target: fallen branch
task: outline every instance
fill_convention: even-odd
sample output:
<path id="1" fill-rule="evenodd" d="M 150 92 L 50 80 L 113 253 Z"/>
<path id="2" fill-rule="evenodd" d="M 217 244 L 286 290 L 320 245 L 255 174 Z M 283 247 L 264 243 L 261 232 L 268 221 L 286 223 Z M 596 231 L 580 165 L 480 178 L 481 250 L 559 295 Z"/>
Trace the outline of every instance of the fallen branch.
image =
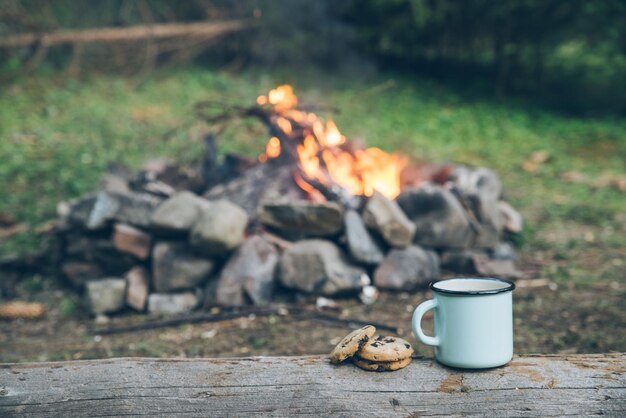
<path id="1" fill-rule="evenodd" d="M 78 30 L 66 30 L 49 33 L 27 33 L 0 37 L 0 47 L 10 48 L 28 46 L 34 44 L 39 44 L 45 47 L 66 44 L 75 44 L 93 42 L 122 42 L 149 39 L 157 39 L 183 37 L 201 37 L 206 39 L 215 37 L 249 28 L 250 24 L 241 20 L 229 20 L 231 21 L 213 22 L 181 23 L 130 26 L 126 27 L 114 27 Z"/>
<path id="2" fill-rule="evenodd" d="M 217 313 L 199 313 L 183 315 L 178 317 L 135 324 L 115 327 L 97 328 L 91 330 L 91 334 L 104 335 L 150 330 L 189 324 L 226 321 L 250 315 L 261 316 L 268 316 L 272 315 L 289 316 L 300 320 L 305 319 L 318 320 L 330 323 L 344 325 L 354 327 L 359 327 L 370 324 L 381 330 L 386 330 L 394 333 L 398 332 L 396 327 L 385 324 L 353 318 L 343 318 L 327 313 L 322 312 L 308 308 L 293 306 L 288 307 L 243 307 L 225 308 Z"/>

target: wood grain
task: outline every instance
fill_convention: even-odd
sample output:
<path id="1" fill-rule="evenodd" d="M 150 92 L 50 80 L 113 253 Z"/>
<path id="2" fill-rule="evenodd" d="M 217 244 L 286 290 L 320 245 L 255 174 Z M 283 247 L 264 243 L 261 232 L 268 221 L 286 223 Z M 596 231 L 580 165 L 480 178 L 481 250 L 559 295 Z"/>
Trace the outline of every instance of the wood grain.
<path id="1" fill-rule="evenodd" d="M 323 356 L 207 359 L 162 359 L 124 358 L 105 360 L 0 365 L 0 416 L 180 416 L 346 416 L 388 416 L 411 417 L 437 415 L 478 416 L 626 416 L 626 353 L 597 355 L 537 356 L 517 357 L 505 367 L 483 371 L 464 371 L 446 368 L 428 359 L 415 359 L 411 365 L 401 371 L 381 373 L 363 371 L 350 364 L 334 366 Z"/>

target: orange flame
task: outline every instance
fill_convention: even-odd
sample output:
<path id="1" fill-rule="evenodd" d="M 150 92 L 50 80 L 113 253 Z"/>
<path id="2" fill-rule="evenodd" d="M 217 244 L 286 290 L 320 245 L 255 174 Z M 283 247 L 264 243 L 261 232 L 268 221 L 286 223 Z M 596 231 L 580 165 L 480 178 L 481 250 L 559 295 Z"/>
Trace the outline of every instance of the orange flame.
<path id="1" fill-rule="evenodd" d="M 317 142 L 313 136 L 307 135 L 301 145 L 296 146 L 300 164 L 305 174 L 312 178 L 318 178 L 322 173 L 320 169 L 319 159 L 318 159 L 317 155 L 319 148 Z"/>
<path id="2" fill-rule="evenodd" d="M 266 146 L 266 154 L 268 158 L 275 158 L 279 156 L 281 151 L 280 140 L 276 137 L 272 137 L 268 142 Z"/>
<path id="3" fill-rule="evenodd" d="M 279 111 L 283 111 L 295 108 L 298 102 L 291 85 L 281 85 L 276 88 L 271 90 L 267 96 L 259 96 L 256 102 L 260 105 L 270 104 L 274 106 L 275 110 Z"/>
<path id="4" fill-rule="evenodd" d="M 287 119 L 283 117 L 278 117 L 276 121 L 276 122 L 279 127 L 286 135 L 290 136 L 292 133 L 292 127 L 291 122 Z"/>
<path id="5" fill-rule="evenodd" d="M 345 138 L 340 132 L 334 122 L 330 118 L 326 124 L 325 138 L 326 146 L 337 146 L 342 144 L 345 142 Z"/>
<path id="6" fill-rule="evenodd" d="M 326 198 L 322 194 L 322 193 L 310 184 L 305 181 L 297 172 L 294 176 L 294 180 L 299 187 L 306 192 L 307 192 L 312 201 L 319 202 L 325 202 Z"/>
<path id="7" fill-rule="evenodd" d="M 341 149 L 346 142 L 346 138 L 339 130 L 334 122 L 329 119 L 325 124 L 323 119 L 313 113 L 307 113 L 297 109 L 298 100 L 290 85 L 282 85 L 270 91 L 267 96 L 259 96 L 256 102 L 260 105 L 271 104 L 276 114 L 275 123 L 289 138 L 293 132 L 292 121 L 304 129 L 304 139 L 296 148 L 299 163 L 302 173 L 307 177 L 327 185 L 333 182 L 341 186 L 354 195 L 372 195 L 375 190 L 390 198 L 395 198 L 401 191 L 400 174 L 408 162 L 406 157 L 395 154 L 390 154 L 378 148 L 357 149 L 352 151 Z M 258 158 L 262 161 L 277 157 L 281 151 L 280 141 L 276 137 L 272 137 L 266 146 L 265 153 Z M 296 175 L 296 183 L 315 200 L 322 198 L 321 194 L 303 179 Z"/>

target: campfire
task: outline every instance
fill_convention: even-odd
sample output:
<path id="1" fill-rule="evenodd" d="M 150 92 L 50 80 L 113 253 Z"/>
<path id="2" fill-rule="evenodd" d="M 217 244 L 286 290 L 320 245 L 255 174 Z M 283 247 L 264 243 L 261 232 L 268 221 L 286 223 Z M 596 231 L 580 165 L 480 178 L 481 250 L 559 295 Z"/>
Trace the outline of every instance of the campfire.
<path id="1" fill-rule="evenodd" d="M 308 113 L 297 108 L 298 101 L 291 86 L 283 85 L 271 90 L 267 96 L 258 96 L 257 103 L 262 106 L 269 105 L 273 114 L 270 120 L 278 136 L 272 136 L 266 146 L 266 151 L 258 157 L 262 163 L 273 158 L 280 158 L 283 153 L 281 143 L 288 142 L 287 150 L 295 148 L 299 169 L 294 178 L 297 184 L 308 193 L 310 199 L 316 201 L 324 201 L 325 199 L 318 188 L 322 185 L 325 189 L 340 187 L 346 193 L 358 196 L 371 196 L 376 190 L 389 198 L 395 198 L 401 191 L 400 179 L 402 170 L 407 164 L 407 158 L 397 154 L 389 154 L 377 148 L 357 149 L 345 138 L 332 120 L 324 121 L 314 113 Z"/>
<path id="2" fill-rule="evenodd" d="M 245 107 L 206 102 L 197 104 L 198 115 L 214 128 L 223 128 L 234 118 L 258 118 L 267 128 L 270 136 L 255 159 L 230 154 L 220 157 L 217 133 L 206 134 L 205 151 L 197 168 L 166 161 L 150 161 L 138 174 L 118 164 L 112 164 L 99 189 L 76 200 L 59 204 L 60 269 L 69 283 L 85 292 L 87 303 L 94 314 L 110 313 L 129 308 L 156 313 L 177 313 L 203 306 L 265 305 L 277 300 L 296 300 L 296 296 L 327 297 L 359 295 L 364 303 L 373 303 L 379 290 L 412 291 L 440 278 L 441 269 L 450 273 L 515 277 L 518 273 L 513 264 L 515 253 L 506 238 L 522 230 L 522 218 L 502 197 L 502 186 L 494 171 L 450 163 L 415 162 L 409 156 L 364 146 L 361 142 L 347 138 L 330 118 L 326 120 L 301 104 L 290 85 L 282 85 L 257 98 L 254 105 Z"/>

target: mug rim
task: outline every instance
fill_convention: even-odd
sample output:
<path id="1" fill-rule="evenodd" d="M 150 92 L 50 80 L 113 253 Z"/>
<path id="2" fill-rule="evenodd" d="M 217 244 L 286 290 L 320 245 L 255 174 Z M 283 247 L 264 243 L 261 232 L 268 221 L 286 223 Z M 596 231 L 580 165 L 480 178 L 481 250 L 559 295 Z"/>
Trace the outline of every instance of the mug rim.
<path id="1" fill-rule="evenodd" d="M 513 291 L 516 287 L 514 282 L 505 279 L 481 277 L 464 277 L 460 278 L 451 278 L 430 283 L 429 287 L 431 291 L 443 294 L 460 295 L 470 295 L 474 296 L 485 295 L 491 295 Z M 495 281 L 507 284 L 507 286 L 499 289 L 481 290 L 452 290 L 436 288 L 435 284 L 450 280 L 476 280 Z"/>

